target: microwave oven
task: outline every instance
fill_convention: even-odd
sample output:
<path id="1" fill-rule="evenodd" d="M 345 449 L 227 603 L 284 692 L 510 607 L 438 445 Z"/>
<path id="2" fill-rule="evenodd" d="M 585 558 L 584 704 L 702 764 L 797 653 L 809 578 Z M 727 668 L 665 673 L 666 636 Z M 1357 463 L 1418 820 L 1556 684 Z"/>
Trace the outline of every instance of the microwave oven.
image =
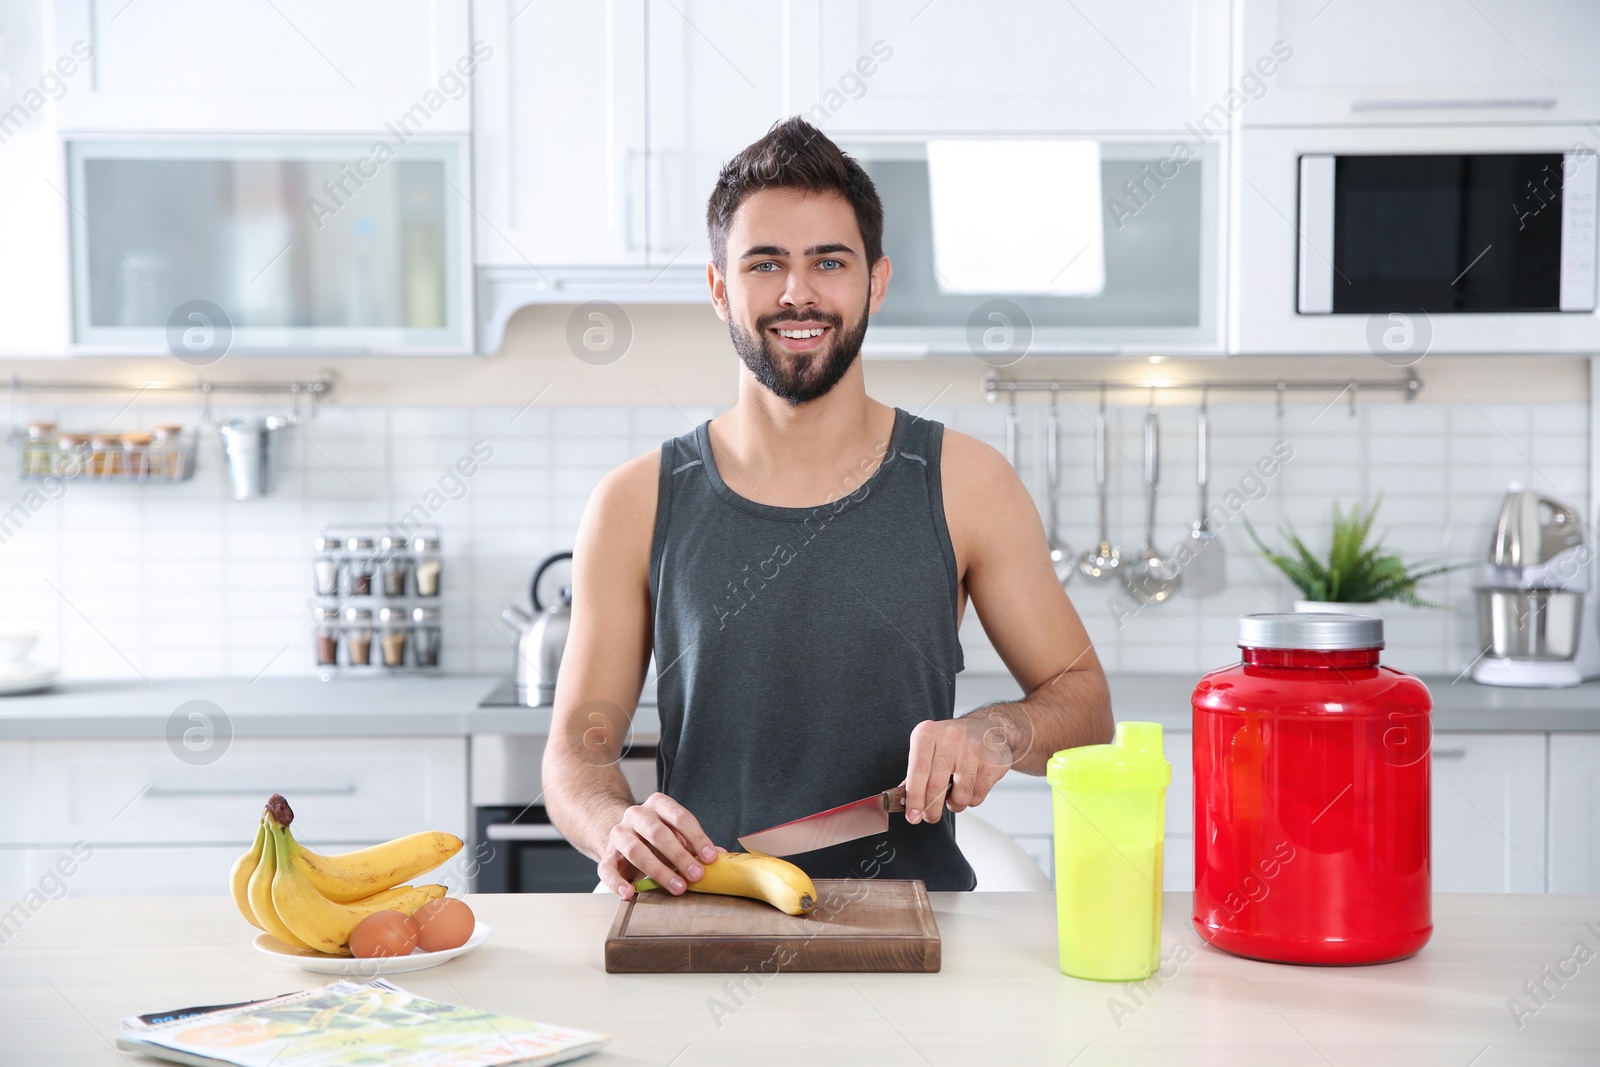
<path id="1" fill-rule="evenodd" d="M 1300 154 L 1297 310 L 1301 315 L 1368 315 L 1392 313 L 1475 314 L 1594 312 L 1596 305 L 1596 154 L 1584 148 L 1569 151 L 1406 154 Z"/>

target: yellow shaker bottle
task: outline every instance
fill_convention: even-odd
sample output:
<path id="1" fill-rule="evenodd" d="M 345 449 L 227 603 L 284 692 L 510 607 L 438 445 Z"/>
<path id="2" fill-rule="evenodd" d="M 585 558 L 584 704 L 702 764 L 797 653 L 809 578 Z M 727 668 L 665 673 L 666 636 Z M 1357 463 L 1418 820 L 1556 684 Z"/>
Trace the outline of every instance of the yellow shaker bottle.
<path id="1" fill-rule="evenodd" d="M 1064 974 L 1089 980 L 1130 981 L 1146 978 L 1158 968 L 1160 937 L 1165 792 L 1172 770 L 1162 753 L 1162 726 L 1152 722 L 1118 722 L 1113 743 L 1060 750 L 1049 760 L 1047 772 L 1054 803 L 1055 870 L 1060 966 Z"/>

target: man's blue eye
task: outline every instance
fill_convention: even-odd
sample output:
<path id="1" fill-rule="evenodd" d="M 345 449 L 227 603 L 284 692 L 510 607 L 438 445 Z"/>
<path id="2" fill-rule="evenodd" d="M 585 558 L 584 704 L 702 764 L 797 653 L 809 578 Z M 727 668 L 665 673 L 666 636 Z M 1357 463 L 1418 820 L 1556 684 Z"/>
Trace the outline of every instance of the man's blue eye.
<path id="1" fill-rule="evenodd" d="M 765 269 L 770 267 L 776 270 L 779 266 L 775 263 L 768 261 L 755 264 L 752 270 L 760 272 L 772 272 Z"/>
<path id="2" fill-rule="evenodd" d="M 830 270 L 844 266 L 843 262 L 836 259 L 827 259 L 819 262 L 819 266 L 827 267 Z"/>

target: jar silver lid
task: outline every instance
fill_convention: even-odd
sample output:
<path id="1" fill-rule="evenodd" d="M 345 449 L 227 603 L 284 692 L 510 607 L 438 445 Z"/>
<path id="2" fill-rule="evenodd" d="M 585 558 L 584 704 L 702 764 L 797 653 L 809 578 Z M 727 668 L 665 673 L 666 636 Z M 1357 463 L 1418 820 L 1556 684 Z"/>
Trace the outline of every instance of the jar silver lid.
<path id="1" fill-rule="evenodd" d="M 407 539 L 403 537 L 398 537 L 391 535 L 385 535 L 379 539 L 378 546 L 381 552 L 388 553 L 403 552 L 407 546 Z"/>
<path id="2" fill-rule="evenodd" d="M 412 609 L 412 618 L 414 622 L 421 624 L 437 624 L 440 619 L 440 610 L 435 607 L 420 606 Z"/>
<path id="3" fill-rule="evenodd" d="M 436 553 L 440 551 L 441 544 L 438 538 L 420 536 L 415 538 L 412 544 L 413 550 L 417 552 Z"/>
<path id="4" fill-rule="evenodd" d="M 370 625 L 372 618 L 372 610 L 365 608 L 352 607 L 345 608 L 345 617 L 348 623 Z"/>
<path id="5" fill-rule="evenodd" d="M 1266 613 L 1241 615 L 1238 620 L 1238 646 L 1246 648 L 1326 651 L 1384 648 L 1383 621 L 1379 617 L 1359 614 L 1306 612 L 1302 613 Z"/>
<path id="6" fill-rule="evenodd" d="M 344 543 L 341 538 L 324 535 L 318 535 L 314 540 L 314 550 L 318 552 L 332 552 L 343 548 Z"/>
<path id="7" fill-rule="evenodd" d="M 389 625 L 402 624 L 407 620 L 407 610 L 399 607 L 384 607 L 379 609 L 378 620 L 381 624 Z"/>
<path id="8" fill-rule="evenodd" d="M 371 537 L 357 536 L 352 536 L 347 539 L 346 545 L 347 549 L 352 552 L 371 552 L 374 548 L 374 541 Z"/>

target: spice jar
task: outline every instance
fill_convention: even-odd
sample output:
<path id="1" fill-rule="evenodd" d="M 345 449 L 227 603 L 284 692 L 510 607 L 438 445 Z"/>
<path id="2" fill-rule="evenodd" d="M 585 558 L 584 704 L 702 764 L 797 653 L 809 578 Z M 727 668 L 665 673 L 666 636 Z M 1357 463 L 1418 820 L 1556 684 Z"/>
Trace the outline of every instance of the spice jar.
<path id="1" fill-rule="evenodd" d="M 313 576 L 314 594 L 320 596 L 333 596 L 338 594 L 338 587 L 340 539 L 319 534 L 314 540 Z"/>
<path id="2" fill-rule="evenodd" d="M 408 633 L 407 626 L 407 613 L 404 608 L 392 607 L 385 607 L 379 610 L 380 639 L 383 665 L 391 668 L 404 666 Z"/>
<path id="3" fill-rule="evenodd" d="M 419 536 L 412 542 L 416 590 L 416 595 L 424 597 L 435 597 L 439 595 L 442 565 L 439 539 Z"/>
<path id="4" fill-rule="evenodd" d="M 438 607 L 420 606 L 412 609 L 412 635 L 414 664 L 419 667 L 438 667 L 441 641 L 440 612 Z"/>
<path id="5" fill-rule="evenodd" d="M 149 457 L 149 469 L 152 476 L 172 480 L 180 480 L 183 475 L 182 427 L 178 424 L 158 424 L 152 428 L 152 439 Z"/>
<path id="6" fill-rule="evenodd" d="M 57 441 L 55 422 L 34 422 L 27 425 L 27 437 L 24 445 L 23 476 L 37 478 L 53 474 L 56 469 Z"/>
<path id="7" fill-rule="evenodd" d="M 85 437 L 81 434 L 61 433 L 57 439 L 57 470 L 65 477 L 74 477 L 91 472 L 90 447 Z"/>
<path id="8" fill-rule="evenodd" d="M 122 470 L 130 478 L 142 480 L 149 474 L 148 458 L 149 449 L 153 438 L 153 434 L 142 432 L 130 432 L 122 435 Z"/>
<path id="9" fill-rule="evenodd" d="M 319 666 L 336 666 L 340 631 L 339 610 L 336 605 L 314 605 L 312 609 L 314 624 L 315 663 Z"/>
<path id="10" fill-rule="evenodd" d="M 375 562 L 373 558 L 375 543 L 371 537 L 350 536 L 345 544 L 349 555 L 345 560 L 346 588 L 349 595 L 358 596 L 366 596 L 372 594 L 372 581 L 375 571 Z"/>
<path id="11" fill-rule="evenodd" d="M 119 476 L 123 474 L 122 438 L 120 434 L 111 432 L 94 433 L 89 437 L 91 472 L 93 476 L 103 478 Z"/>
<path id="12" fill-rule="evenodd" d="M 1242 662 L 1204 676 L 1192 696 L 1196 879 L 1193 924 L 1202 937 L 1218 948 L 1252 958 L 1298 964 L 1366 964 L 1400 959 L 1419 951 L 1431 937 L 1430 802 L 1431 697 L 1425 685 L 1413 676 L 1378 663 L 1384 645 L 1382 620 L 1372 616 L 1330 613 L 1245 615 L 1238 620 Z"/>
<path id="13" fill-rule="evenodd" d="M 407 543 L 404 538 L 387 535 L 379 539 L 379 556 L 382 561 L 379 577 L 382 596 L 394 598 L 406 596 L 407 579 L 411 564 L 410 557 L 405 554 Z"/>
<path id="14" fill-rule="evenodd" d="M 371 665 L 372 627 L 373 612 L 366 608 L 350 607 L 345 610 L 345 634 L 348 665 L 357 666 Z"/>

